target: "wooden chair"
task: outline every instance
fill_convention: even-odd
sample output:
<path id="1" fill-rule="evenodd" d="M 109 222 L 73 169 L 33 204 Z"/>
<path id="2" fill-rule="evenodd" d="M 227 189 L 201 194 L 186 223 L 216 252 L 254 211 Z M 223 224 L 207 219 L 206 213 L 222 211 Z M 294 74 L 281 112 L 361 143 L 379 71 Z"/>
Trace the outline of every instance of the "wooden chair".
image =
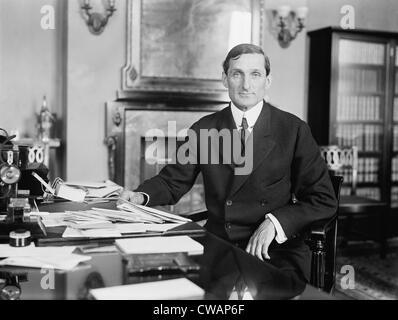
<path id="1" fill-rule="evenodd" d="M 335 215 L 329 219 L 325 219 L 315 222 L 310 226 L 309 230 L 307 243 L 310 247 L 312 253 L 311 268 L 311 275 L 310 284 L 329 293 L 333 292 L 335 286 L 336 270 L 336 259 L 337 237 L 338 220 L 339 210 L 340 192 L 343 181 L 343 177 L 335 175 L 331 175 L 331 179 L 332 183 L 338 203 L 337 209 Z"/>
<path id="2" fill-rule="evenodd" d="M 343 171 L 349 174 L 344 176 L 345 180 L 350 183 L 351 192 L 348 194 L 342 194 L 340 198 L 339 213 L 339 218 L 346 220 L 342 234 L 343 238 L 343 244 L 347 245 L 350 238 L 350 234 L 353 234 L 352 229 L 353 220 L 355 216 L 373 216 L 378 218 L 379 224 L 379 234 L 375 237 L 361 234 L 361 238 L 370 238 L 380 243 L 380 254 L 384 259 L 386 252 L 386 232 L 384 224 L 384 215 L 389 213 L 389 207 L 387 202 L 368 198 L 368 197 L 359 195 L 357 187 L 358 183 L 358 150 L 356 146 L 343 148 L 334 145 L 330 146 L 320 146 L 320 152 L 332 174 L 339 174 Z"/>

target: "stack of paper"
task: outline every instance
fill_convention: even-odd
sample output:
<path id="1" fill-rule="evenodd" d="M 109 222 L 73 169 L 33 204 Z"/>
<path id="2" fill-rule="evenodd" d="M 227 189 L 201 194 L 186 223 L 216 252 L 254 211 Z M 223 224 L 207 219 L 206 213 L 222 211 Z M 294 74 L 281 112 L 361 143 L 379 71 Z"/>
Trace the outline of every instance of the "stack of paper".
<path id="1" fill-rule="evenodd" d="M 92 199 L 96 199 L 100 198 L 101 199 L 118 198 L 123 189 L 124 188 L 109 180 L 104 182 L 88 182 L 80 181 L 72 182 L 74 181 L 65 182 L 66 185 L 80 189 L 86 190 L 86 200 Z"/>
<path id="2" fill-rule="evenodd" d="M 203 254 L 203 246 L 198 242 L 187 236 L 168 236 L 166 237 L 136 238 L 124 239 L 117 239 L 115 242 L 116 245 L 122 253 L 127 254 L 142 254 L 165 253 L 187 252 L 190 255 Z"/>
<path id="3" fill-rule="evenodd" d="M 94 208 L 99 214 L 108 219 L 115 222 L 131 222 L 154 223 L 162 223 L 165 221 L 155 216 L 144 214 L 146 213 L 140 212 L 138 211 L 133 213 L 128 211 L 122 211 L 122 209 L 118 207 L 121 210 L 114 210 L 98 208 Z"/>
<path id="4" fill-rule="evenodd" d="M 162 233 L 192 220 L 186 218 L 144 206 L 139 206 L 126 202 L 120 208 L 124 207 L 130 211 L 104 209 L 102 208 L 94 208 L 84 211 L 67 211 L 64 213 L 34 213 L 43 218 L 43 224 L 47 227 L 67 226 L 62 237 L 78 238 L 83 237 L 95 238 L 99 237 L 112 238 L 122 237 L 123 234 L 131 234 L 151 232 Z"/>
<path id="5" fill-rule="evenodd" d="M 159 210 L 153 208 L 140 205 L 134 204 L 130 202 L 120 199 L 123 202 L 117 206 L 119 210 L 124 210 L 130 212 L 135 216 L 138 216 L 144 219 L 152 219 L 156 221 L 162 221 L 159 223 L 165 222 L 180 223 L 191 222 L 191 220 L 187 218 Z"/>
<path id="6" fill-rule="evenodd" d="M 83 229 L 68 227 L 65 230 L 62 236 L 64 238 L 85 238 L 83 237 L 92 238 L 117 238 L 127 234 L 143 234 L 149 232 L 154 232 L 160 234 L 174 228 L 180 224 L 154 224 L 132 223 L 113 223 L 109 228 L 87 229 Z"/>
<path id="7" fill-rule="evenodd" d="M 9 266 L 17 266 L 37 268 L 48 268 L 64 270 L 69 270 L 74 268 L 81 262 L 88 261 L 92 257 L 75 254 L 73 252 L 76 247 L 36 247 L 32 244 L 27 247 L 12 247 L 8 245 L 0 245 L 0 257 L 4 257 L 6 258 L 0 261 L 0 266 L 6 265 Z"/>
<path id="8" fill-rule="evenodd" d="M 186 278 L 168 280 L 127 285 L 96 289 L 90 290 L 90 294 L 97 300 L 167 300 L 190 299 L 202 299 L 205 293 L 204 290 Z"/>

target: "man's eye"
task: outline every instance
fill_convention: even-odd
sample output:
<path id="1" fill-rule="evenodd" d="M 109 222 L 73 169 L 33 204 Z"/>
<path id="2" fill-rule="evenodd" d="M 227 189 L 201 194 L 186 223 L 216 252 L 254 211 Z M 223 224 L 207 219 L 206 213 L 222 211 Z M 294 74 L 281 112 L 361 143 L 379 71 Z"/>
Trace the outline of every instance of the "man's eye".
<path id="1" fill-rule="evenodd" d="M 236 72 L 231 75 L 236 78 L 237 78 L 241 76 L 240 73 Z"/>
<path id="2" fill-rule="evenodd" d="M 252 74 L 254 77 L 261 77 L 261 73 L 257 72 L 256 72 Z"/>

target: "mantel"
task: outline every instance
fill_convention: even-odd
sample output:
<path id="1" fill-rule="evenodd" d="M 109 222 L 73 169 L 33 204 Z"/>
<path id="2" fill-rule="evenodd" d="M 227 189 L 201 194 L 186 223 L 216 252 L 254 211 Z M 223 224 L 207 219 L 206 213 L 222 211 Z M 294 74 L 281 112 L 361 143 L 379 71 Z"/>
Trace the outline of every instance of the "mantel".
<path id="1" fill-rule="evenodd" d="M 156 91 L 125 91 L 121 90 L 117 92 L 117 97 L 116 101 L 122 102 L 123 101 L 133 101 L 154 102 L 158 102 L 170 104 L 175 105 L 186 105 L 187 101 L 190 104 L 201 104 L 205 103 L 207 104 L 218 103 L 216 104 L 225 103 L 229 102 L 228 92 L 212 93 L 203 93 L 205 92 L 198 93 L 178 92 Z"/>

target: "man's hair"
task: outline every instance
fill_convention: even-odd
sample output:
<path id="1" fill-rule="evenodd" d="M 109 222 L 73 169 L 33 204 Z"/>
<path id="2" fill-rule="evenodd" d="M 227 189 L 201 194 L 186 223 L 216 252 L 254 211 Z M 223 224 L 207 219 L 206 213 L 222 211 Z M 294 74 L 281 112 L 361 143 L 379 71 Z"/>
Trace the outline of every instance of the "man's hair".
<path id="1" fill-rule="evenodd" d="M 223 63 L 223 69 L 225 73 L 226 74 L 227 74 L 229 67 L 231 58 L 232 59 L 238 59 L 241 55 L 246 54 L 260 54 L 264 56 L 265 64 L 266 75 L 268 76 L 270 73 L 270 64 L 268 56 L 265 54 L 261 47 L 258 46 L 253 44 L 249 44 L 243 43 L 245 44 L 240 44 L 232 48 L 229 52 L 224 62 Z"/>

